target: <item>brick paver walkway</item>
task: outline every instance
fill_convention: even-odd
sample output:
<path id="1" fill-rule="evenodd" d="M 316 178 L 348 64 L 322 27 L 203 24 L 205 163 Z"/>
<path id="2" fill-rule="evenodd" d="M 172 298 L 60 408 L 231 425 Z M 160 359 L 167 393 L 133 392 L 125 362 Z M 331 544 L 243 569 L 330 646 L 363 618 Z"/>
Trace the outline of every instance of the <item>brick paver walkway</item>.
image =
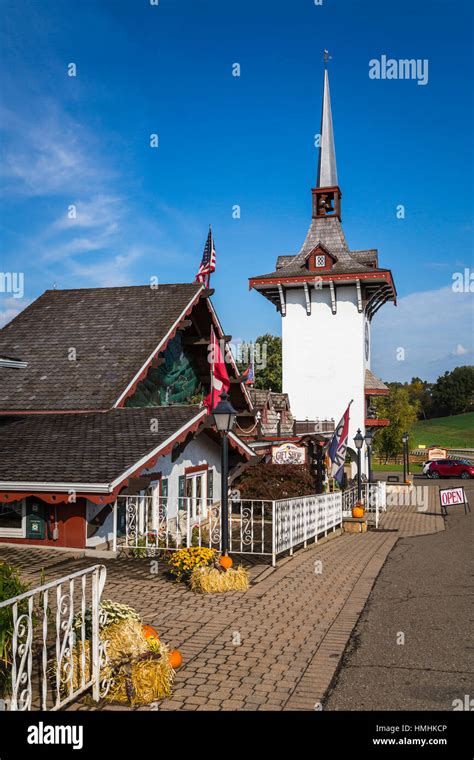
<path id="1" fill-rule="evenodd" d="M 428 512 L 418 512 L 416 507 L 391 508 L 381 521 L 383 530 L 354 535 L 331 535 L 327 540 L 297 552 L 293 558 L 284 560 L 273 570 L 258 565 L 252 569 L 253 583 L 248 593 L 236 592 L 220 595 L 195 595 L 183 585 L 171 582 L 160 574 L 154 574 L 149 560 L 120 559 L 107 561 L 108 577 L 103 597 L 130 604 L 138 610 L 144 621 L 156 627 L 162 639 L 182 652 L 185 665 L 178 671 L 172 698 L 153 706 L 161 710 L 313 710 L 317 708 L 329 686 L 346 645 L 384 561 L 400 535 L 398 531 L 433 532 L 443 527 L 443 519 L 436 512 L 435 498 L 431 498 Z M 93 563 L 91 558 L 1 546 L 0 557 L 21 567 L 26 577 L 37 582 L 39 567 L 44 564 L 48 581 Z M 88 705 L 77 703 L 72 709 L 91 709 Z"/>

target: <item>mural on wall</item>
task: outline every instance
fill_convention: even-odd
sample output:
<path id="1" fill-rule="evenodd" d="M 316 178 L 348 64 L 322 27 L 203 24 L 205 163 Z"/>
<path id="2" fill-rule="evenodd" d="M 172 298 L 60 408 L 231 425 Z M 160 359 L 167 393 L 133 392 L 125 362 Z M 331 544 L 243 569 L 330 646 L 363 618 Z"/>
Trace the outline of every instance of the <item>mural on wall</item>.
<path id="1" fill-rule="evenodd" d="M 126 401 L 125 405 L 131 407 L 162 406 L 198 402 L 200 398 L 201 386 L 198 377 L 190 359 L 184 352 L 181 341 L 181 334 L 180 332 L 169 342 L 165 350 L 159 356 L 165 361 L 156 368 L 150 367 L 146 377 L 138 383 L 136 393 Z"/>

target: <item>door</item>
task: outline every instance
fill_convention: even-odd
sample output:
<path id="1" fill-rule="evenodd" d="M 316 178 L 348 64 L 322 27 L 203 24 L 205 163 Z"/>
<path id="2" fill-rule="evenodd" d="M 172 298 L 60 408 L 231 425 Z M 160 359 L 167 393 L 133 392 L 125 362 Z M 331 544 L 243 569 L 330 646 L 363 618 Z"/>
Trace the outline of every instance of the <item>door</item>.
<path id="1" fill-rule="evenodd" d="M 188 508 L 191 519 L 198 520 L 206 515 L 205 500 L 205 484 L 204 480 L 205 476 L 204 472 L 195 473 L 186 475 L 186 490 L 185 494 L 187 498 Z"/>

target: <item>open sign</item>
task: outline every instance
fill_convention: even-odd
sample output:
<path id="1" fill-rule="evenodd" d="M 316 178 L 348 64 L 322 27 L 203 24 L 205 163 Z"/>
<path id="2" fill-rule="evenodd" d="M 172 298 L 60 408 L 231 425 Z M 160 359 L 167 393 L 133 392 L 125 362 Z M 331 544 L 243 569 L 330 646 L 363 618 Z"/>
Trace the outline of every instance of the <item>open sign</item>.
<path id="1" fill-rule="evenodd" d="M 451 487 L 453 488 L 439 489 L 440 500 L 442 511 L 447 512 L 447 507 L 460 504 L 465 506 L 465 513 L 467 508 L 470 512 L 470 508 L 463 487 Z"/>

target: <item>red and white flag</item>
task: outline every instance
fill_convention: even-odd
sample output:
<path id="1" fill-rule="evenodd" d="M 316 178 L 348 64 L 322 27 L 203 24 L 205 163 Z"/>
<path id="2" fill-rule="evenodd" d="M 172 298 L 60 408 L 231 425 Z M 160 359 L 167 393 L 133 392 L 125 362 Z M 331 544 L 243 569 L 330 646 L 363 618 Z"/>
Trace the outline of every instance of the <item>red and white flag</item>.
<path id="1" fill-rule="evenodd" d="M 230 386 L 229 378 L 220 346 L 213 328 L 211 328 L 211 337 L 209 349 L 209 360 L 211 364 L 211 384 L 210 393 L 204 399 L 204 404 L 207 408 L 209 415 L 220 401 L 220 396 L 223 392 L 228 393 Z"/>

